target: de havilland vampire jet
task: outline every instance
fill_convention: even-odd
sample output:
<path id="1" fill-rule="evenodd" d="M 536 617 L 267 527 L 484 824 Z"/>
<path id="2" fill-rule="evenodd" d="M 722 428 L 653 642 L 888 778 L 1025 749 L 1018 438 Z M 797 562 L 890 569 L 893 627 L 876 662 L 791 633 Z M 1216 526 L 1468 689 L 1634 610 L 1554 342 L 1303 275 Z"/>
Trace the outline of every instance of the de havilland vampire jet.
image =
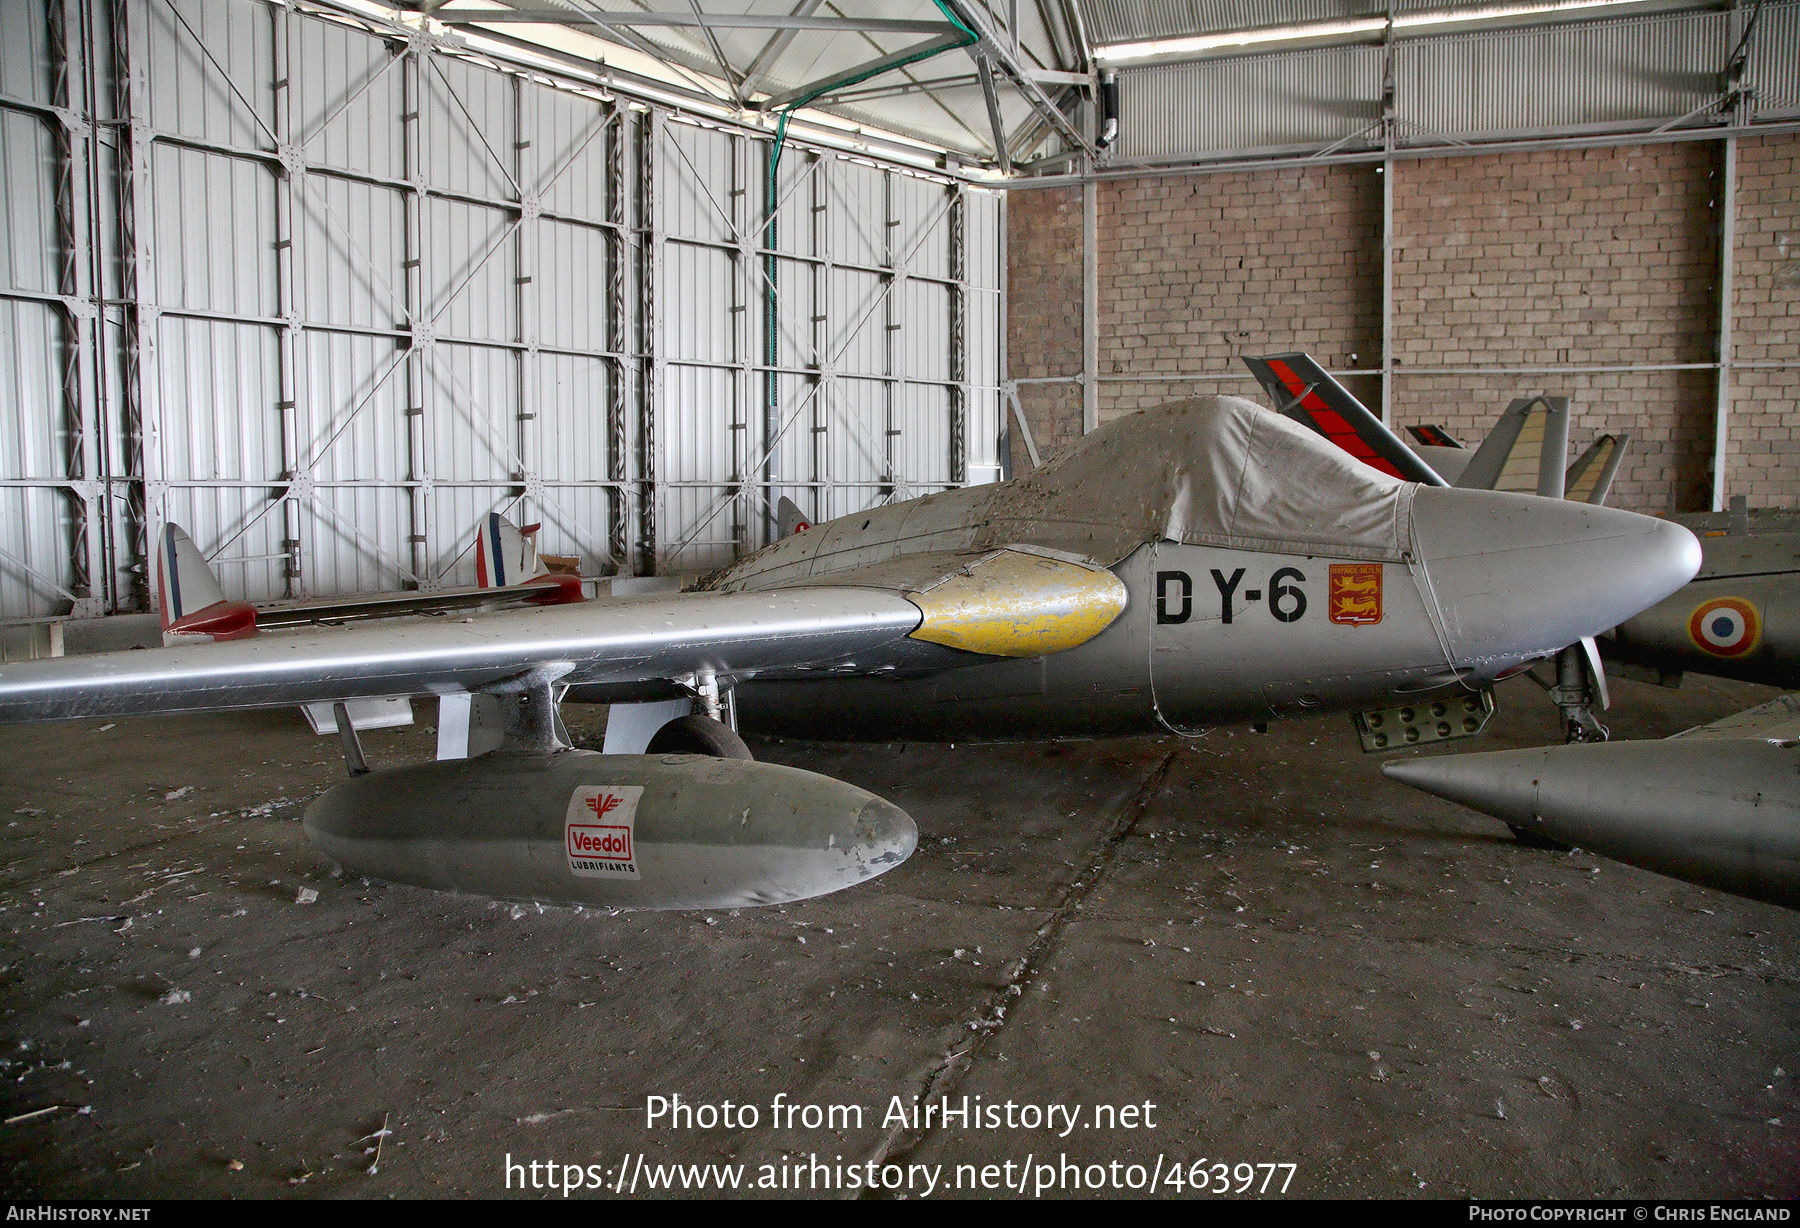
<path id="1" fill-rule="evenodd" d="M 1800 514 L 1780 509 L 1751 510 L 1738 495 L 1728 511 L 1672 514 L 1668 517 L 1697 534 L 1703 561 L 1693 582 L 1599 637 L 1595 648 L 1617 674 L 1674 687 L 1686 671 L 1785 687 L 1800 687 Z M 1422 481 L 1604 503 L 1629 442 L 1629 433 L 1599 435 L 1573 463 L 1568 463 L 1569 408 L 1566 397 L 1515 398 L 1476 449 L 1466 449 L 1439 426 L 1409 426 L 1414 443 L 1403 442 L 1304 353 L 1243 359 L 1279 408 L 1351 453 L 1396 475 Z M 1581 699 L 1589 690 L 1604 694 L 1604 675 L 1572 653 L 1559 663 L 1556 691 L 1577 741 L 1601 732 Z"/>
<path id="2" fill-rule="evenodd" d="M 810 526 L 703 580 L 696 590 L 510 610 L 458 619 L 407 618 L 254 634 L 235 639 L 0 666 L 0 722 L 333 704 L 354 773 L 360 765 L 346 700 L 431 695 L 440 701 L 440 754 L 490 754 L 356 775 L 312 805 L 306 830 L 327 854 L 360 873 L 437 888 L 620 907 L 716 907 L 803 899 L 877 875 L 910 855 L 917 833 L 904 812 L 844 782 L 750 760 L 728 724 L 839 739 L 999 738 L 1190 731 L 1201 722 L 1388 704 L 1452 687 L 1474 690 L 1620 622 L 1686 584 L 1700 560 L 1694 535 L 1674 524 L 1601 506 L 1406 481 L 1358 461 L 1304 427 L 1242 399 L 1215 396 L 1138 412 L 1100 428 L 1053 462 L 1017 480 L 938 493 Z M 615 704 L 608 734 L 634 712 L 656 714 L 610 755 L 568 749 L 555 712 L 567 697 Z M 715 758 L 659 752 L 710 749 Z"/>

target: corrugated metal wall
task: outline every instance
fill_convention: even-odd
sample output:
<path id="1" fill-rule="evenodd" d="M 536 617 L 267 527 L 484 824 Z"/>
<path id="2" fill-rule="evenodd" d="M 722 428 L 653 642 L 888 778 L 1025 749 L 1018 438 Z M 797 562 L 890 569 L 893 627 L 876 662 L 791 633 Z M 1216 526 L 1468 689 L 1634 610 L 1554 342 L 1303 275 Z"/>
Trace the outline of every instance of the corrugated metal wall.
<path id="1" fill-rule="evenodd" d="M 1597 132 L 1679 118 L 1719 98 L 1720 76 L 1728 57 L 1731 14 L 1713 10 L 1398 39 L 1392 47 L 1398 140 L 1493 139 L 1515 135 Z M 1284 151 L 1326 145 L 1355 136 L 1379 121 L 1386 48 L 1370 44 L 1234 56 L 1119 70 L 1122 118 L 1117 157 L 1130 160 Z M 1755 109 L 1762 116 L 1794 110 L 1800 99 L 1800 2 L 1776 0 L 1766 5 L 1751 40 L 1746 85 L 1756 90 Z M 1144 10 L 1143 28 L 1180 25 L 1172 8 L 1160 24 L 1148 21 L 1159 6 Z"/>
<path id="2" fill-rule="evenodd" d="M 0 619 L 144 608 L 144 543 L 171 518 L 212 557 L 228 592 L 261 599 L 473 583 L 473 530 L 489 509 L 544 524 L 543 550 L 581 556 L 587 572 L 701 571 L 763 544 L 780 493 L 819 518 L 998 474 L 1000 304 L 999 197 L 893 167 L 791 144 L 780 160 L 774 256 L 763 250 L 767 139 L 466 58 L 394 32 L 310 16 L 261 0 L 17 0 L 0 14 Z"/>

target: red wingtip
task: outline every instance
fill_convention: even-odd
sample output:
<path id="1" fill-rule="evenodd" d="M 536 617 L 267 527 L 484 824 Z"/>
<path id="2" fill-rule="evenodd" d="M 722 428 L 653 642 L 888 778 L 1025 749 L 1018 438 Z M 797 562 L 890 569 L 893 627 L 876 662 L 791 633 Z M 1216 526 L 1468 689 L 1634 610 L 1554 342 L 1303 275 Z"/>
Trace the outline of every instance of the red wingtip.
<path id="1" fill-rule="evenodd" d="M 527 582 L 527 586 L 545 589 L 542 594 L 533 595 L 530 599 L 533 604 L 543 606 L 578 603 L 586 600 L 579 577 L 554 573 L 537 577 Z"/>
<path id="2" fill-rule="evenodd" d="M 255 608 L 248 603 L 239 601 L 225 601 L 215 603 L 174 622 L 165 628 L 165 642 L 172 637 L 196 637 L 216 641 L 241 639 L 255 635 L 257 631 Z"/>

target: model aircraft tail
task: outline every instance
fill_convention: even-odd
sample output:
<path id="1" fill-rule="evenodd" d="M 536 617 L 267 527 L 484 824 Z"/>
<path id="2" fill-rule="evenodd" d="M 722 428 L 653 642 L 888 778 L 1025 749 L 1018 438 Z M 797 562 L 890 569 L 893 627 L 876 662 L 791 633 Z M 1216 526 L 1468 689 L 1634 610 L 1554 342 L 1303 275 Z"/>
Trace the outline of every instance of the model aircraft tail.
<path id="1" fill-rule="evenodd" d="M 1604 504 L 1629 442 L 1629 431 L 1617 435 L 1609 434 L 1600 435 L 1569 468 L 1565 474 L 1564 498 L 1599 505 Z"/>
<path id="2" fill-rule="evenodd" d="M 778 522 L 778 538 L 784 539 L 811 527 L 811 522 L 794 502 L 786 496 L 782 496 L 777 504 Z"/>
<path id="3" fill-rule="evenodd" d="M 157 555 L 158 603 L 164 643 L 168 645 L 194 638 L 213 640 L 239 639 L 256 633 L 256 610 L 246 602 L 229 600 L 200 550 L 182 528 L 169 522 L 159 536 Z"/>
<path id="4" fill-rule="evenodd" d="M 485 588 L 501 588 L 523 583 L 547 571 L 540 568 L 535 537 L 542 525 L 535 524 L 520 528 L 498 512 L 490 512 L 477 541 L 476 565 L 479 586 Z"/>
<path id="5" fill-rule="evenodd" d="M 1444 486 L 1449 484 L 1341 385 L 1304 352 L 1256 358 L 1244 357 L 1243 361 L 1271 398 L 1277 410 L 1319 433 L 1356 458 L 1389 475 L 1433 486 Z"/>
<path id="6" fill-rule="evenodd" d="M 1561 397 L 1516 398 L 1502 414 L 1455 484 L 1465 489 L 1485 489 L 1563 498 L 1568 439 L 1568 400 Z"/>
<path id="7" fill-rule="evenodd" d="M 1466 447 L 1442 426 L 1431 424 L 1407 426 L 1408 432 L 1420 446 L 1459 449 Z"/>
<path id="8" fill-rule="evenodd" d="M 519 528 L 499 512 L 490 512 L 477 540 L 476 561 L 478 585 L 482 588 L 503 588 L 539 584 L 555 592 L 555 597 L 546 597 L 540 604 L 581 601 L 579 558 L 539 554 L 537 543 L 541 523 Z"/>

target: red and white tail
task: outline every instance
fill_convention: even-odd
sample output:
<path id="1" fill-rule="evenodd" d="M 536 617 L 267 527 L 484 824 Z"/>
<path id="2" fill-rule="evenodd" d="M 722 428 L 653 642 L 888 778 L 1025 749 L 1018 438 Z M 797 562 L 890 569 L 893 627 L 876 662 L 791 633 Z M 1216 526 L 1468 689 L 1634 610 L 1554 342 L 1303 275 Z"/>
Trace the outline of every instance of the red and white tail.
<path id="1" fill-rule="evenodd" d="M 778 522 L 778 539 L 784 539 L 796 533 L 805 531 L 811 527 L 811 521 L 789 497 L 782 496 L 777 504 Z"/>
<path id="2" fill-rule="evenodd" d="M 1447 485 L 1446 481 L 1305 352 L 1242 359 L 1274 402 L 1277 411 L 1315 430 L 1353 457 L 1389 475 L 1434 486 Z"/>
<path id="3" fill-rule="evenodd" d="M 478 583 L 481 588 L 502 588 L 532 585 L 546 588 L 546 593 L 541 599 L 533 598 L 540 604 L 574 603 L 582 600 L 579 558 L 540 555 L 536 545 L 541 523 L 519 528 L 499 512 L 490 512 L 477 539 L 476 562 Z"/>
<path id="4" fill-rule="evenodd" d="M 498 512 L 490 512 L 477 541 L 477 569 L 479 586 L 485 588 L 500 588 L 522 584 L 547 572 L 538 559 L 536 536 L 542 525 L 535 524 L 520 528 Z"/>
<path id="5" fill-rule="evenodd" d="M 202 640 L 226 640 L 243 638 L 256 633 L 256 611 L 249 603 L 229 600 L 197 546 L 183 529 L 170 522 L 159 537 L 157 555 L 158 606 L 165 645 Z"/>

